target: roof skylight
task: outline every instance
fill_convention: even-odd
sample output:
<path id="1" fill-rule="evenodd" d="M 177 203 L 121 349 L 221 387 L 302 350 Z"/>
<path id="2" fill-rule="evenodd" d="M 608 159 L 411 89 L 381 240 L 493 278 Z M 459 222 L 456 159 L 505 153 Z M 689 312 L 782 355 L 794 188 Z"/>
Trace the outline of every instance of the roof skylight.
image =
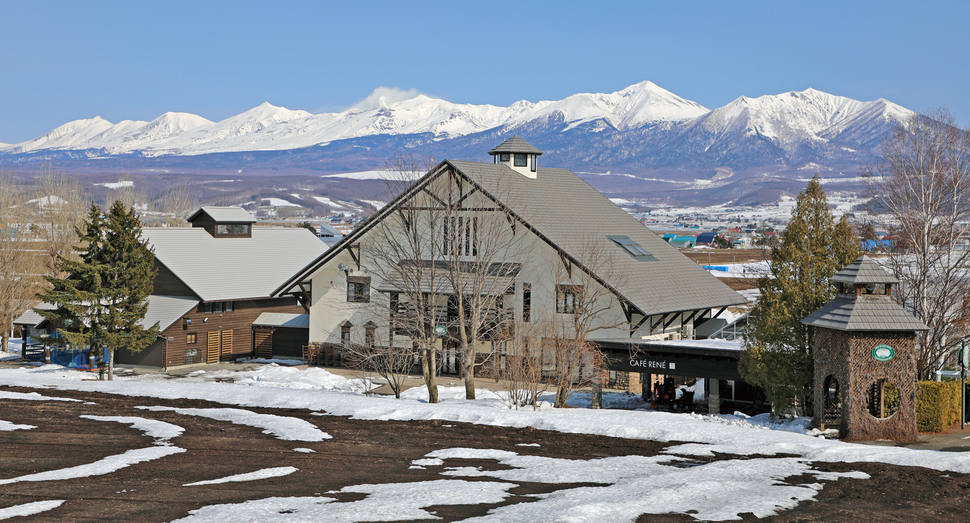
<path id="1" fill-rule="evenodd" d="M 608 236 L 606 237 L 625 250 L 630 255 L 638 261 L 658 261 L 650 252 L 643 248 L 640 244 L 626 236 Z"/>

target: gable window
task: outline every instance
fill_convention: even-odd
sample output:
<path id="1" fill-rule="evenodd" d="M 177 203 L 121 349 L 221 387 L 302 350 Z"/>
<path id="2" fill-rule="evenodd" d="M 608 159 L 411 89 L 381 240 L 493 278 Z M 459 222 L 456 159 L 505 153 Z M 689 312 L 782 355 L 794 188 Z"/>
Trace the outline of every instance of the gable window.
<path id="1" fill-rule="evenodd" d="M 576 314 L 578 307 L 578 303 L 582 290 L 582 286 L 576 285 L 560 285 L 556 286 L 556 312 L 564 314 Z"/>
<path id="2" fill-rule="evenodd" d="M 370 300 L 370 287 L 371 277 L 347 276 L 347 301 L 357 303 L 368 303 Z"/>
<path id="3" fill-rule="evenodd" d="M 451 217 L 443 219 L 443 245 L 445 253 L 458 256 L 477 256 L 479 243 L 478 240 L 478 217 Z"/>
<path id="4" fill-rule="evenodd" d="M 620 247 L 628 254 L 638 261 L 657 261 L 657 259 L 637 242 L 626 236 L 606 236 L 608 238 Z"/>
<path id="5" fill-rule="evenodd" d="M 524 153 L 514 153 L 514 166 L 519 167 L 524 167 L 528 165 L 527 159 L 528 155 Z"/>
<path id="6" fill-rule="evenodd" d="M 186 344 L 196 344 L 197 342 L 197 333 L 187 333 L 186 338 Z"/>

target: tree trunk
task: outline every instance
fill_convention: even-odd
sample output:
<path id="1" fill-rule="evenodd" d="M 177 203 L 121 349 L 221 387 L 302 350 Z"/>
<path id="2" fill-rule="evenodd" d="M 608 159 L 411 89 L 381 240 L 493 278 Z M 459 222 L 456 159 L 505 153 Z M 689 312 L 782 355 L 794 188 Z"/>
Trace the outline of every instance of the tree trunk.
<path id="1" fill-rule="evenodd" d="M 108 380 L 113 382 L 114 358 L 114 349 L 112 348 L 107 350 L 108 362 Z"/>
<path id="2" fill-rule="evenodd" d="M 421 357 L 423 377 L 428 391 L 429 396 L 428 403 L 438 403 L 438 392 L 435 373 L 436 365 L 435 351 L 434 347 L 430 347 L 423 349 Z"/>
<path id="3" fill-rule="evenodd" d="M 4 352 L 8 352 L 8 345 L 10 337 L 5 331 L 0 337 L 0 351 Z M 23 345 L 24 343 L 22 339 L 22 355 L 23 353 Z"/>
<path id="4" fill-rule="evenodd" d="M 474 344 L 470 344 L 466 341 L 464 344 L 464 357 L 463 370 L 466 395 L 466 399 L 472 400 L 476 399 L 475 394 L 474 372 L 475 356 Z"/>
<path id="5" fill-rule="evenodd" d="M 598 369 L 594 369 L 594 374 L 591 383 L 591 409 L 602 409 L 602 396 L 603 374 Z"/>

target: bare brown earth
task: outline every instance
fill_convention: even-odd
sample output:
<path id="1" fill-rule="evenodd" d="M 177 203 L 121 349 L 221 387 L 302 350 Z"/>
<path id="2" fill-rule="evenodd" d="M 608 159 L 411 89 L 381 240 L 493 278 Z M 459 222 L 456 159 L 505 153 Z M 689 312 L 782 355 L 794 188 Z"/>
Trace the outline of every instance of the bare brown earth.
<path id="1" fill-rule="evenodd" d="M 0 432 L 0 479 L 84 464 L 130 449 L 152 447 L 152 439 L 120 423 L 85 420 L 80 415 L 133 416 L 163 420 L 185 428 L 184 434 L 172 441 L 187 452 L 127 467 L 113 473 L 70 480 L 0 484 L 0 508 L 51 499 L 69 500 L 58 508 L 18 520 L 46 522 L 117 521 L 168 521 L 186 516 L 190 510 L 218 503 L 236 503 L 275 496 L 312 496 L 359 484 L 408 482 L 443 479 L 435 470 L 408 469 L 412 462 L 437 449 L 457 447 L 496 449 L 559 458 L 586 459 L 622 455 L 654 455 L 675 444 L 435 421 L 365 421 L 333 416 L 313 416 L 307 410 L 248 408 L 254 412 L 290 416 L 306 420 L 333 436 L 332 440 L 311 443 L 282 441 L 255 428 L 165 411 L 135 410 L 140 405 L 205 408 L 226 406 L 199 400 L 164 400 L 67 391 L 2 387 L 6 390 L 80 399 L 94 404 L 53 401 L 17 401 L 0 399 L 0 418 L 13 423 L 35 425 L 37 429 Z M 817 464 L 815 469 L 829 471 L 861 470 L 872 476 L 867 480 L 844 479 L 825 483 L 816 500 L 766 520 L 771 521 L 866 521 L 964 521 L 970 501 L 970 476 L 918 468 L 871 464 Z M 497 506 L 531 501 L 522 496 L 578 486 L 519 483 L 512 496 L 500 504 L 430 507 L 443 522 L 483 515 Z M 300 471 L 285 477 L 246 482 L 187 487 L 181 485 L 282 465 L 292 465 Z M 639 521 L 693 521 L 689 514 L 643 515 Z M 495 468 L 495 461 L 457 460 L 461 465 Z M 818 482 L 814 476 L 788 478 L 791 484 Z M 329 494 L 343 502 L 361 499 L 362 495 Z M 316 453 L 293 452 L 297 447 L 312 448 Z M 519 443 L 539 443 L 540 447 L 520 447 Z M 714 459 L 747 458 L 721 455 Z"/>

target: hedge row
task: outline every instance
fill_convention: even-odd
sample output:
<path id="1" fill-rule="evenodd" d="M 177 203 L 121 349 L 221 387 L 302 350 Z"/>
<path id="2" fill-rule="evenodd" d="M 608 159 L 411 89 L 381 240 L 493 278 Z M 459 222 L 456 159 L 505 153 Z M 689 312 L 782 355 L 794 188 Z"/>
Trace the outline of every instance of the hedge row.
<path id="1" fill-rule="evenodd" d="M 942 432 L 955 423 L 960 421 L 960 413 L 961 401 L 960 397 L 961 389 L 959 381 L 942 382 L 926 381 L 917 382 L 917 427 L 919 432 Z"/>

